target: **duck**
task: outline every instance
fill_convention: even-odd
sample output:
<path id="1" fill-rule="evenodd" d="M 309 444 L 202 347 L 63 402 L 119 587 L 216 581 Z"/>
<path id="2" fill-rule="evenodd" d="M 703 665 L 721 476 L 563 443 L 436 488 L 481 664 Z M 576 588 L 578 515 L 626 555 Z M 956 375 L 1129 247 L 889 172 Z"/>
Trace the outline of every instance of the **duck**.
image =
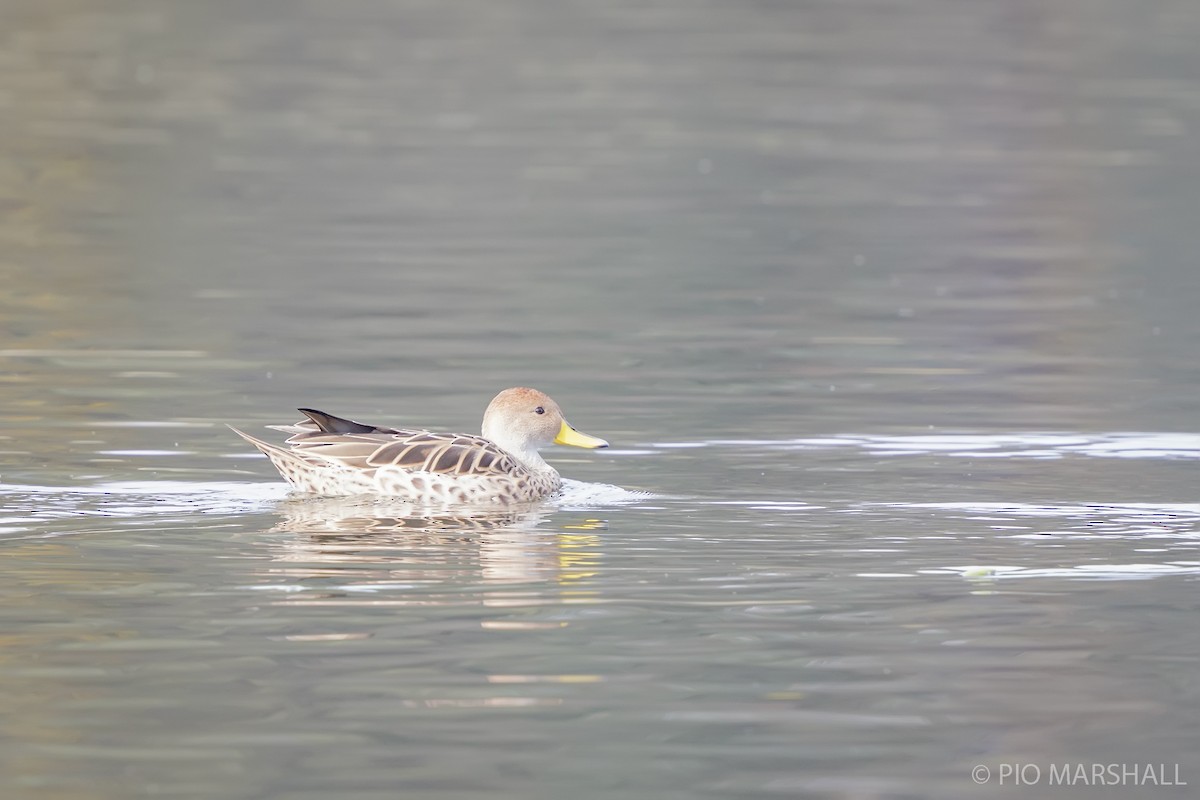
<path id="1" fill-rule="evenodd" d="M 538 500 L 562 489 L 561 474 L 544 460 L 538 450 L 553 443 L 591 449 L 608 447 L 607 441 L 579 431 L 567 422 L 558 404 L 544 392 L 523 386 L 501 390 L 489 403 L 483 417 L 481 436 L 462 433 L 437 433 L 420 429 L 394 428 L 365 424 L 309 408 L 297 409 L 307 418 L 292 425 L 266 426 L 290 434 L 282 447 L 228 426 L 269 458 L 285 480 L 298 491 L 325 496 L 383 495 L 423 504 L 509 504 Z"/>

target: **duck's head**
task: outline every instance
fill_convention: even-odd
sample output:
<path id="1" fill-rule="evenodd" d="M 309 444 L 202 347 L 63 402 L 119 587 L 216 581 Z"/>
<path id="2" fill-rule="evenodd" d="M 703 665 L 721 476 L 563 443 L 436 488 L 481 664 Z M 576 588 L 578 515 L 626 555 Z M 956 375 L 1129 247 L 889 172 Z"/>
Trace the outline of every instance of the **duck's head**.
<path id="1" fill-rule="evenodd" d="M 566 422 L 557 403 L 543 392 L 531 388 L 517 387 L 501 391 L 490 403 L 484 415 L 482 429 L 483 436 L 531 465 L 545 464 L 536 454 L 540 448 L 553 444 L 560 444 L 588 448 L 601 448 L 609 446 L 606 441 L 578 431 Z"/>

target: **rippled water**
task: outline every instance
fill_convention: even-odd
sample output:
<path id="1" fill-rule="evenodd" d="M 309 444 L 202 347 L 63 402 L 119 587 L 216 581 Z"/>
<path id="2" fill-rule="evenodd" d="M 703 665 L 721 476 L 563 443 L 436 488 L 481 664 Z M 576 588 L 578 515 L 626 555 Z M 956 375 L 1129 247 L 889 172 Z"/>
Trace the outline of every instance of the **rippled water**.
<path id="1" fill-rule="evenodd" d="M 1200 183 L 1200 12 L 1183 0 L 1015 3 L 394 3 L 15 0 L 0 11 L 0 609 L 0 787 L 3 798 L 932 797 L 1191 797 L 1200 783 L 1197 743 L 1200 404 L 1194 219 Z M 549 453 L 568 481 L 562 496 L 517 510 L 433 515 L 385 499 L 296 497 L 228 428 L 289 422 L 300 404 L 372 422 L 474 430 L 488 397 L 514 383 L 549 390 L 576 426 L 612 441 L 610 450 Z M 1155 765 L 1189 786 L 1050 786 L 1051 765 Z"/>

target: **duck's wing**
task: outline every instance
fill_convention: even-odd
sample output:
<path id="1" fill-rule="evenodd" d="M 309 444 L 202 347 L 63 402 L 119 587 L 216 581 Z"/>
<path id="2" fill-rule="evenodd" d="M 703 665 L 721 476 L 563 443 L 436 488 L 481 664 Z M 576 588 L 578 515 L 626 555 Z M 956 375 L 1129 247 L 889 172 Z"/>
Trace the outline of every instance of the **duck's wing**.
<path id="1" fill-rule="evenodd" d="M 301 408 L 299 411 L 308 418 L 290 425 L 271 425 L 267 428 L 293 434 L 303 434 L 317 432 L 339 434 L 360 433 L 374 433 L 393 434 L 405 432 L 403 430 L 388 427 L 368 425 L 313 409 Z"/>
<path id="2" fill-rule="evenodd" d="M 370 431 L 341 433 L 305 430 L 296 433 L 287 440 L 293 453 L 304 458 L 312 457 L 337 463 L 351 469 L 372 470 L 384 467 L 395 467 L 407 470 L 455 475 L 496 476 L 521 476 L 528 470 L 501 448 L 484 438 L 465 434 L 446 434 L 417 430 L 374 428 Z"/>

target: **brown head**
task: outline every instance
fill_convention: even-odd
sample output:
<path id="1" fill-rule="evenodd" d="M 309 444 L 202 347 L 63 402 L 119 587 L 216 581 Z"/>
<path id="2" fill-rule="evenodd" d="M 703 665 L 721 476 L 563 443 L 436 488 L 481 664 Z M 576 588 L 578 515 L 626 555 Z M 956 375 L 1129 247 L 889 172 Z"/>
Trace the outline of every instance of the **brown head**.
<path id="1" fill-rule="evenodd" d="M 501 391 L 490 403 L 483 417 L 482 435 L 532 466 L 545 465 L 536 452 L 543 447 L 554 443 L 589 448 L 601 448 L 609 446 L 606 441 L 577 431 L 566 422 L 557 403 L 543 392 L 531 388 L 517 387 Z"/>

